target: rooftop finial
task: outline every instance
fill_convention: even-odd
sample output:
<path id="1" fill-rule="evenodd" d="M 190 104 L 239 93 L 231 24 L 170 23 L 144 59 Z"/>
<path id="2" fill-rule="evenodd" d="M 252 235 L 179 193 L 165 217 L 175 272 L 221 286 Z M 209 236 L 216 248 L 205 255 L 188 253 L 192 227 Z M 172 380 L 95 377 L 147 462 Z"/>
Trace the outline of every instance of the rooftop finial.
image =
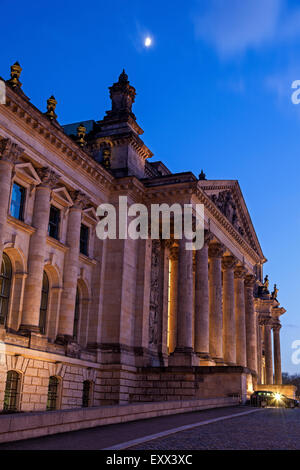
<path id="1" fill-rule="evenodd" d="M 206 175 L 203 171 L 203 169 L 201 169 L 201 173 L 199 175 L 199 180 L 206 180 Z"/>
<path id="2" fill-rule="evenodd" d="M 17 62 L 15 62 L 11 67 L 11 77 L 8 82 L 10 83 L 12 87 L 17 87 L 21 88 L 22 84 L 19 79 L 20 75 L 21 75 L 22 69 L 19 63 Z"/>
<path id="3" fill-rule="evenodd" d="M 121 112 L 127 112 L 132 113 L 132 105 L 135 99 L 136 94 L 135 87 L 131 86 L 129 82 L 128 77 L 124 69 L 120 75 L 118 82 L 114 83 L 109 89 L 110 91 L 110 95 L 112 102 L 112 109 L 111 113 L 117 114 Z"/>
<path id="4" fill-rule="evenodd" d="M 57 103 L 57 102 L 54 96 L 52 95 L 47 101 L 47 110 L 45 114 L 50 120 L 56 119 L 57 117 L 55 110 Z"/>
<path id="5" fill-rule="evenodd" d="M 128 82 L 128 75 L 126 73 L 124 67 L 123 70 L 119 77 L 119 83 L 124 83 Z"/>

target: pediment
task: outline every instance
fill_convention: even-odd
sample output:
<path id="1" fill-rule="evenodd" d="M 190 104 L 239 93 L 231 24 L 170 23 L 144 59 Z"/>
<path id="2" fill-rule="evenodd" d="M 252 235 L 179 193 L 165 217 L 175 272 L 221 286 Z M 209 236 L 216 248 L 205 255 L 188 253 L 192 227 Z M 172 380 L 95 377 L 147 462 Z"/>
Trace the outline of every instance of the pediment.
<path id="1" fill-rule="evenodd" d="M 83 219 L 84 219 L 91 224 L 95 224 L 99 222 L 99 218 L 97 217 L 96 210 L 95 211 L 94 207 L 89 207 L 83 211 Z"/>
<path id="2" fill-rule="evenodd" d="M 264 256 L 248 211 L 246 204 L 239 185 L 238 181 L 234 180 L 203 180 L 201 183 L 201 188 L 207 195 L 224 216 L 225 216 L 235 229 L 261 258 L 264 258 Z"/>
<path id="3" fill-rule="evenodd" d="M 61 205 L 65 207 L 70 207 L 73 205 L 73 201 L 69 193 L 65 187 L 59 187 L 52 190 L 52 199 L 59 203 Z"/>
<path id="4" fill-rule="evenodd" d="M 15 166 L 15 174 L 25 182 L 31 185 L 37 185 L 41 183 L 41 181 L 36 171 L 33 166 L 30 162 L 26 162 L 28 163 L 17 163 Z"/>

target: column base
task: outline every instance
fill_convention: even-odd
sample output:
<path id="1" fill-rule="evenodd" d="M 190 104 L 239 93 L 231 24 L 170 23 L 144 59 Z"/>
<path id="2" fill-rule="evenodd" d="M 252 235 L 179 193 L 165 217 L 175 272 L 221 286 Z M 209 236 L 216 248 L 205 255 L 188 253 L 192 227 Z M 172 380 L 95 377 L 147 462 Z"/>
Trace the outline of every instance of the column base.
<path id="1" fill-rule="evenodd" d="M 199 363 L 200 366 L 213 366 L 216 364 L 215 362 L 211 357 L 208 352 L 196 352 L 196 356 L 198 357 L 200 362 Z"/>
<path id="2" fill-rule="evenodd" d="M 30 336 L 31 334 L 32 333 L 41 334 L 40 327 L 35 325 L 31 325 L 21 324 L 19 328 L 19 329 L 18 333 L 24 336 Z"/>
<path id="3" fill-rule="evenodd" d="M 77 358 L 80 358 L 81 352 L 81 347 L 76 340 L 74 340 L 73 336 L 69 335 L 58 335 L 55 341 L 56 344 L 63 345 L 65 348 L 65 352 L 66 356 Z"/>
<path id="4" fill-rule="evenodd" d="M 224 366 L 228 364 L 226 362 L 225 364 L 224 358 L 215 357 L 211 358 L 213 359 L 214 362 L 215 360 L 215 364 L 219 366 Z M 235 363 L 234 365 L 236 365 Z"/>
<path id="5" fill-rule="evenodd" d="M 176 348 L 174 352 L 169 356 L 168 363 L 169 366 L 198 366 L 199 364 L 199 359 L 196 355 L 193 350 L 193 348 Z"/>
<path id="6" fill-rule="evenodd" d="M 47 349 L 48 339 L 43 334 L 39 333 L 31 332 L 30 334 L 30 338 L 29 347 L 32 349 L 43 351 L 46 351 Z"/>
<path id="7" fill-rule="evenodd" d="M 60 334 L 56 336 L 55 343 L 62 345 L 66 345 L 72 342 L 74 342 L 73 336 L 64 334 Z"/>

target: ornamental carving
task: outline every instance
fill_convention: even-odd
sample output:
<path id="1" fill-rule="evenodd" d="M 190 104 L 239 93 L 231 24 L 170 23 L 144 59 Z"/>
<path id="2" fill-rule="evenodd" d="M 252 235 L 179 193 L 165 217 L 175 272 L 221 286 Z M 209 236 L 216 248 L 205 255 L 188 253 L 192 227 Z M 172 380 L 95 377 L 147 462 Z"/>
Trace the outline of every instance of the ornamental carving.
<path id="1" fill-rule="evenodd" d="M 212 201 L 217 207 L 227 218 L 231 223 L 236 230 L 243 236 L 245 232 L 239 222 L 238 218 L 236 205 L 233 198 L 231 191 L 225 190 L 211 196 Z"/>
<path id="2" fill-rule="evenodd" d="M 3 138 L 5 139 L 0 140 L 0 159 L 9 162 L 13 163 L 18 160 L 18 159 L 23 152 L 25 150 L 18 145 L 19 144 L 14 143 L 11 139 L 7 138 Z"/>
<path id="3" fill-rule="evenodd" d="M 41 185 L 50 187 L 52 189 L 56 186 L 60 178 L 61 177 L 50 168 L 48 167 L 45 167 L 41 168 L 35 169 L 41 181 Z"/>
<path id="4" fill-rule="evenodd" d="M 237 279 L 244 279 L 247 273 L 247 269 L 243 266 L 237 266 L 234 271 L 234 278 Z"/>
<path id="5" fill-rule="evenodd" d="M 179 249 L 178 245 L 173 245 L 170 250 L 170 260 L 173 261 L 177 261 L 178 259 Z"/>
<path id="6" fill-rule="evenodd" d="M 258 322 L 260 326 L 272 326 L 272 322 L 273 320 L 271 316 L 269 317 L 259 317 Z"/>
<path id="7" fill-rule="evenodd" d="M 209 257 L 212 258 L 221 258 L 223 255 L 225 250 L 224 246 L 218 243 L 213 243 L 209 245 Z"/>
<path id="8" fill-rule="evenodd" d="M 209 245 L 210 241 L 213 239 L 213 235 L 209 230 L 205 229 L 204 232 L 204 245 Z"/>
<path id="9" fill-rule="evenodd" d="M 251 288 L 249 287 L 253 288 L 256 282 L 256 277 L 254 275 L 250 274 L 248 274 L 245 278 L 245 286 Z"/>
<path id="10" fill-rule="evenodd" d="M 70 191 L 70 195 L 73 201 L 73 207 L 78 208 L 79 208 L 82 210 L 86 208 L 90 203 L 90 200 L 88 196 L 82 192 L 78 190 L 73 190 L 75 191 Z"/>
<path id="11" fill-rule="evenodd" d="M 222 260 L 222 269 L 224 270 L 228 270 L 232 269 L 236 266 L 237 262 L 237 259 L 233 256 L 224 256 Z"/>
<path id="12" fill-rule="evenodd" d="M 150 305 L 149 318 L 149 346 L 153 347 L 157 347 L 158 341 L 158 325 L 159 319 L 160 297 L 160 286 L 161 268 L 160 270 L 161 262 L 161 251 L 162 249 L 160 240 L 153 240 L 152 243 L 151 271 Z"/>
<path id="13" fill-rule="evenodd" d="M 272 329 L 273 327 L 273 331 L 278 332 L 279 332 L 282 326 L 279 322 L 275 322 L 277 323 L 274 323 Z"/>

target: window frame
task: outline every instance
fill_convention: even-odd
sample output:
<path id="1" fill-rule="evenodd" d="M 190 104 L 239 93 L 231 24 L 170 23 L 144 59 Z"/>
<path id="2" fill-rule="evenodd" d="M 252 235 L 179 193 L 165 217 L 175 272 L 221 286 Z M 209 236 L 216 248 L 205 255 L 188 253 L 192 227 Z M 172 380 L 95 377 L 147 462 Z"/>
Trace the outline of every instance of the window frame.
<path id="1" fill-rule="evenodd" d="M 86 379 L 88 380 L 84 380 L 83 384 L 82 397 L 82 408 L 88 408 L 93 406 L 93 399 L 94 383 L 93 381 Z M 90 384 L 89 385 L 88 396 L 86 399 L 85 392 L 85 388 L 84 388 L 86 383 Z"/>
<path id="2" fill-rule="evenodd" d="M 15 179 L 12 183 L 11 195 L 10 199 L 9 212 L 10 216 L 19 221 L 24 222 L 25 220 L 25 210 L 27 198 L 27 190 L 26 186 L 25 186 Z M 21 197 L 20 209 L 20 213 L 18 217 L 12 214 L 12 209 L 13 197 L 14 187 L 17 186 L 23 190 L 23 198 Z"/>
<path id="3" fill-rule="evenodd" d="M 88 224 L 81 222 L 80 231 L 80 245 L 79 249 L 80 253 L 81 254 L 87 257 L 89 257 L 90 239 L 90 231 L 91 233 L 90 227 Z M 86 247 L 85 245 L 86 250 L 84 252 L 82 249 L 82 239 L 81 235 L 82 231 L 82 227 L 85 227 L 87 235 L 87 239 L 85 241 Z"/>
<path id="4" fill-rule="evenodd" d="M 74 310 L 73 332 L 73 339 L 78 342 L 80 335 L 80 326 L 81 314 L 82 296 L 77 282 L 76 292 L 76 296 Z M 76 335 L 75 332 L 75 325 L 76 327 Z"/>
<path id="5" fill-rule="evenodd" d="M 51 202 L 50 205 L 49 217 L 48 226 L 48 236 L 53 239 L 59 241 L 61 240 L 61 236 L 62 216 L 62 208 L 55 204 L 56 203 Z M 54 236 L 50 234 L 50 221 L 51 209 L 54 208 L 57 212 L 59 214 L 59 218 L 57 230 L 57 236 Z"/>
<path id="6" fill-rule="evenodd" d="M 0 287 L 1 287 L 0 298 L 1 300 L 3 297 L 6 303 L 6 312 L 5 316 L 1 315 L 0 316 L 0 325 L 6 326 L 9 317 L 10 309 L 10 305 L 12 289 L 13 275 L 13 266 L 10 257 L 4 252 L 3 252 L 1 264 L 0 269 L 0 278 L 2 281 Z M 4 259 L 7 259 L 9 268 L 10 270 L 10 277 L 5 277 L 2 273 L 2 267 L 3 263 L 5 263 Z M 5 297 L 2 293 L 2 289 L 3 283 L 5 287 L 5 280 L 9 283 L 8 292 L 6 296 Z M 2 313 L 0 310 L 0 314 Z M 4 319 L 2 322 L 2 318 Z M 2 306 L 2 301 L 1 304 Z"/>
<path id="7" fill-rule="evenodd" d="M 22 374 L 19 372 L 13 369 L 7 371 L 6 378 L 4 394 L 3 408 L 3 412 L 6 413 L 14 413 L 19 411 L 20 407 L 21 386 L 22 380 Z M 8 383 L 12 383 L 14 381 L 12 380 L 9 381 L 9 374 L 15 374 L 16 376 L 16 387 L 14 391 L 14 397 L 11 396 L 11 394 L 12 388 L 8 389 Z M 14 405 L 12 408 L 11 402 L 9 406 L 6 406 L 6 402 L 7 398 L 10 402 L 13 397 L 14 399 Z M 10 392 L 10 395 L 7 393 Z"/>
<path id="8" fill-rule="evenodd" d="M 60 409 L 61 393 L 61 378 L 57 376 L 54 375 L 49 377 L 48 388 L 47 394 L 46 411 L 53 411 L 58 410 Z M 49 401 L 51 401 L 51 398 L 49 398 L 50 388 L 51 383 L 51 379 L 55 379 L 56 381 L 56 386 L 57 386 L 55 398 L 55 407 L 49 406 Z"/>
<path id="9" fill-rule="evenodd" d="M 44 268 L 43 275 L 43 280 L 41 294 L 40 312 L 39 321 L 39 326 L 41 334 L 46 334 L 47 329 L 48 311 L 50 295 L 50 281 L 49 277 L 47 273 Z M 43 296 L 43 294 L 47 295 L 46 300 L 46 306 L 42 308 Z M 44 288 L 44 280 L 47 280 L 47 292 Z M 42 313 L 43 311 L 43 315 L 41 315 Z"/>

